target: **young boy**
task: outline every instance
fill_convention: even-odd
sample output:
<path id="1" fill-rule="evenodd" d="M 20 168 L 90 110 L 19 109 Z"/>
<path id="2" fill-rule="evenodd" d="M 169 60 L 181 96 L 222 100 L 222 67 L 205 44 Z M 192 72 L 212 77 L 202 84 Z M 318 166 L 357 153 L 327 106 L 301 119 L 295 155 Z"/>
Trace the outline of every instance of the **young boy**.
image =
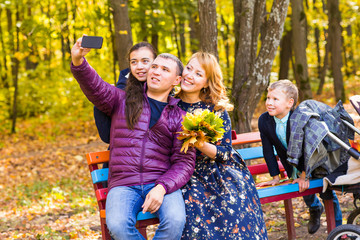
<path id="1" fill-rule="evenodd" d="M 302 192 L 309 188 L 309 181 L 306 177 L 305 173 L 304 162 L 300 158 L 300 163 L 296 168 L 287 162 L 287 149 L 290 133 L 290 127 L 289 120 L 298 99 L 298 89 L 290 80 L 280 80 L 279 81 L 272 83 L 268 88 L 266 103 L 267 112 L 263 113 L 259 118 L 258 125 L 262 141 L 263 149 L 263 154 L 269 170 L 269 174 L 274 178 L 270 181 L 258 184 L 257 187 L 279 184 L 279 176 L 280 172 L 274 150 L 274 146 L 278 156 L 286 171 L 288 176 L 294 179 L 293 183 L 299 183 L 299 192 Z M 311 234 L 315 233 L 320 227 L 320 218 L 324 208 L 315 194 L 302 197 L 310 210 L 310 217 L 308 225 L 308 232 Z M 331 195 L 334 200 L 334 205 L 336 225 L 342 225 L 342 216 L 338 200 L 335 193 L 333 191 Z M 325 198 L 326 195 L 320 194 L 320 198 Z"/>

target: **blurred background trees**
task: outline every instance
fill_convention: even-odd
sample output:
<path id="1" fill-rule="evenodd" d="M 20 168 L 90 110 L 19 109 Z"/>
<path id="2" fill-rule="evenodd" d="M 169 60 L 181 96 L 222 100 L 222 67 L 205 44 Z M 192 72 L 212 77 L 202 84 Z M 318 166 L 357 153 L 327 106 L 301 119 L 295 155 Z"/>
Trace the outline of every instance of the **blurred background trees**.
<path id="1" fill-rule="evenodd" d="M 233 126 L 238 132 L 250 131 L 252 116 L 270 81 L 287 78 L 297 83 L 300 89 L 301 100 L 316 97 L 320 94 L 327 96 L 319 100 L 332 105 L 338 100 L 346 100 L 350 94 L 360 94 L 359 68 L 360 60 L 360 27 L 359 0 L 284 0 L 280 1 L 260 0 L 247 1 L 243 0 L 176 0 L 104 0 L 90 1 L 68 0 L 0 0 L 0 107 L 0 132 L 15 132 L 17 122 L 27 119 L 55 119 L 59 121 L 65 117 L 76 118 L 91 118 L 91 105 L 86 99 L 73 79 L 69 69 L 70 59 L 70 50 L 75 41 L 84 34 L 104 36 L 104 42 L 102 50 L 94 50 L 86 57 L 106 82 L 115 83 L 120 70 L 127 66 L 126 55 L 128 49 L 132 44 L 143 40 L 152 43 L 159 52 L 169 52 L 179 56 L 185 64 L 194 51 L 202 49 L 213 53 L 217 56 L 222 67 L 224 79 L 235 107 L 233 114 Z"/>

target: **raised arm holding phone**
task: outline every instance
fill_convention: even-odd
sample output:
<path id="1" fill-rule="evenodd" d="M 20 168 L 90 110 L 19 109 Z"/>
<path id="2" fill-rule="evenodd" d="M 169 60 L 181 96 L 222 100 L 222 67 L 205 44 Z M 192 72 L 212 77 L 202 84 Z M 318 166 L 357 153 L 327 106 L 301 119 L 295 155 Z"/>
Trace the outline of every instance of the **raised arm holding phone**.
<path id="1" fill-rule="evenodd" d="M 185 153 L 180 151 L 182 142 L 176 138 L 176 133 L 181 131 L 182 114 L 186 113 L 177 106 L 178 100 L 168 96 L 173 87 L 179 83 L 183 67 L 181 61 L 171 54 L 161 54 L 153 62 L 147 76 L 147 82 L 138 94 L 142 96 L 142 110 L 132 128 L 126 120 L 128 107 L 126 92 L 105 82 L 88 63 L 84 57 L 91 49 L 81 47 L 81 37 L 72 48 L 72 62 L 71 69 L 82 90 L 89 100 L 103 112 L 110 116 L 112 120 L 112 132 L 110 140 L 109 189 L 106 207 L 107 223 L 110 233 L 114 239 L 144 239 L 135 227 L 137 213 L 141 211 L 148 211 L 153 212 L 159 217 L 160 223 L 153 239 L 179 239 L 185 223 L 185 207 L 180 189 L 190 178 L 193 172 L 195 163 L 195 149 L 190 149 Z"/>

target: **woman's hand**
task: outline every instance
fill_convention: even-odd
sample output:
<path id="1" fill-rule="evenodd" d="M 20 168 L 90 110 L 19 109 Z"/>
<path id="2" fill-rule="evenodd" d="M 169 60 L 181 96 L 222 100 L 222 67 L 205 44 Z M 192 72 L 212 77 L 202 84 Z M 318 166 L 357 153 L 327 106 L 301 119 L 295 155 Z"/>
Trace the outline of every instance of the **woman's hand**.
<path id="1" fill-rule="evenodd" d="M 78 66 L 82 64 L 83 62 L 83 57 L 92 49 L 88 48 L 85 48 L 81 47 L 82 37 L 78 39 L 72 48 L 71 51 L 72 62 L 74 66 Z"/>
<path id="2" fill-rule="evenodd" d="M 217 149 L 215 145 L 207 142 L 203 142 L 205 143 L 200 147 L 196 147 L 197 149 L 212 159 L 214 159 L 216 157 Z"/>

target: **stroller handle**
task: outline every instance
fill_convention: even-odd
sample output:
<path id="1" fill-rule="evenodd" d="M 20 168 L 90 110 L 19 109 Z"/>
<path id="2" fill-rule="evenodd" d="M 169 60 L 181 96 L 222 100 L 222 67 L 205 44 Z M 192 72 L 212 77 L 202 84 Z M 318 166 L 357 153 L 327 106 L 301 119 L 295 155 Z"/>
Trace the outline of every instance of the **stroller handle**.
<path id="1" fill-rule="evenodd" d="M 346 151 L 353 157 L 358 160 L 360 160 L 360 154 L 356 149 L 352 148 L 350 148 L 350 149 Z"/>
<path id="2" fill-rule="evenodd" d="M 360 160 L 360 153 L 355 149 L 351 147 L 345 143 L 335 135 L 329 131 L 328 127 L 325 122 L 322 122 L 327 131 L 327 136 L 333 140 L 335 142 L 346 150 L 348 154 L 355 158 L 355 159 Z"/>

